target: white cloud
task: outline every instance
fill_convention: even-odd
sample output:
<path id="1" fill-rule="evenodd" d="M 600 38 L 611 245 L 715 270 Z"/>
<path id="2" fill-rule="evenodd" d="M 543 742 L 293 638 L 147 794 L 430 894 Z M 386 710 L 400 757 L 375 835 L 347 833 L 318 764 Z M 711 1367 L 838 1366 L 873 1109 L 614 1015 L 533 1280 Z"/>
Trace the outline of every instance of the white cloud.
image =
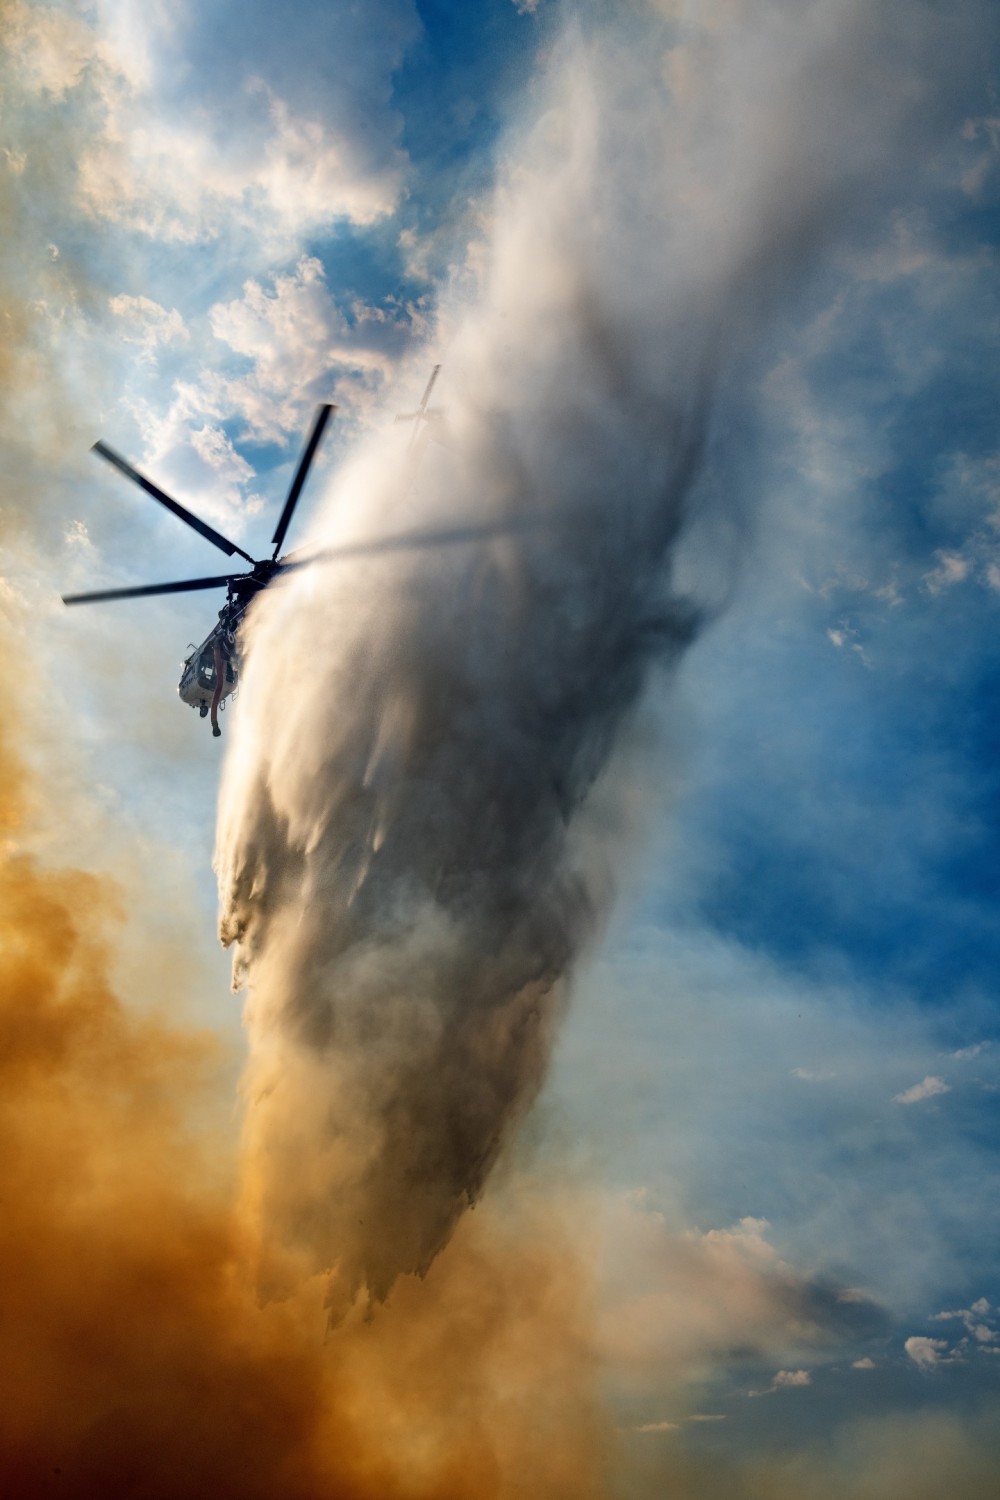
<path id="1" fill-rule="evenodd" d="M 133 455 L 138 467 L 194 511 L 237 540 L 244 534 L 246 518 L 260 509 L 261 499 L 250 487 L 256 476 L 253 467 L 238 453 L 219 423 L 225 414 L 205 388 L 180 382 L 174 387 L 174 400 L 164 414 L 140 399 L 126 403 L 141 435 L 141 451 Z"/>
<path id="2" fill-rule="evenodd" d="M 872 666 L 872 662 L 867 652 L 858 639 L 858 631 L 845 620 L 836 627 L 827 628 L 826 636 L 837 649 L 846 649 L 856 654 L 863 666 L 870 670 Z"/>
<path id="3" fill-rule="evenodd" d="M 865 1357 L 852 1362 L 852 1368 L 860 1370 L 870 1370 L 876 1368 L 875 1362 L 869 1357 Z"/>
<path id="4" fill-rule="evenodd" d="M 966 580 L 969 576 L 973 566 L 971 560 L 962 553 L 937 549 L 934 555 L 938 560 L 938 566 L 924 575 L 924 582 L 927 589 L 932 595 L 936 595 L 953 586 Z"/>
<path id="5" fill-rule="evenodd" d="M 874 590 L 874 596 L 887 604 L 892 608 L 896 608 L 902 606 L 904 602 L 904 597 L 895 578 L 891 578 L 886 584 Z"/>
<path id="6" fill-rule="evenodd" d="M 296 458 L 318 401 L 337 399 L 342 417 L 363 412 L 378 396 L 409 343 L 425 336 L 421 310 L 393 303 L 373 307 L 356 299 L 344 310 L 330 292 L 320 260 L 305 255 L 290 269 L 265 280 L 247 279 L 239 297 L 216 304 L 189 329 L 176 309 L 169 310 L 147 297 L 120 294 L 108 304 L 124 334 L 120 341 L 138 348 L 142 362 L 153 365 L 162 350 L 212 334 L 220 342 L 206 350 L 193 379 L 176 379 L 167 409 L 142 385 L 122 402 L 139 428 L 142 444 L 131 447 L 129 456 L 169 491 L 237 540 L 243 535 L 245 519 L 261 508 L 253 465 L 233 446 L 243 437 L 286 446 L 289 459 Z M 228 347 L 229 357 L 219 358 L 220 344 Z M 230 436 L 234 419 L 241 430 Z"/>
<path id="7" fill-rule="evenodd" d="M 812 1377 L 809 1371 L 802 1369 L 790 1370 L 780 1369 L 776 1373 L 769 1387 L 761 1389 L 748 1391 L 747 1395 L 752 1398 L 758 1398 L 772 1394 L 779 1390 L 789 1388 L 801 1388 L 812 1384 Z"/>
<path id="8" fill-rule="evenodd" d="M 797 1370 L 780 1370 L 776 1372 L 773 1382 L 773 1389 L 809 1386 L 812 1382 L 812 1376 L 805 1368 Z"/>
<path id="9" fill-rule="evenodd" d="M 911 1336 L 905 1341 L 904 1348 L 909 1358 L 921 1368 L 928 1369 L 942 1362 L 943 1351 L 947 1349 L 947 1341 L 942 1339 L 934 1339 L 922 1336 Z"/>
<path id="10" fill-rule="evenodd" d="M 951 1087 L 940 1078 L 929 1074 L 920 1082 L 893 1097 L 893 1102 L 905 1105 L 913 1104 L 951 1091 Z"/>
<path id="11" fill-rule="evenodd" d="M 285 433 L 299 428 L 315 401 L 331 397 L 336 380 L 338 401 L 359 406 L 385 383 L 409 343 L 427 331 L 419 309 L 391 304 L 377 308 L 355 300 L 346 314 L 329 290 L 320 260 L 304 255 L 290 272 L 276 274 L 268 287 L 253 278 L 244 284 L 240 298 L 211 307 L 208 320 L 215 336 L 252 364 L 247 375 L 215 379 L 214 402 L 243 417 L 257 438 L 280 440 Z"/>
<path id="12" fill-rule="evenodd" d="M 998 1340 L 1000 1334 L 987 1320 L 991 1312 L 991 1305 L 985 1297 L 981 1297 L 971 1304 L 970 1308 L 943 1311 L 933 1315 L 931 1321 L 942 1321 L 961 1320 L 969 1336 L 979 1345 L 994 1345 Z"/>
<path id="13" fill-rule="evenodd" d="M 14 0 L 4 15 L 4 42 L 10 56 L 16 59 L 22 84 L 41 94 L 63 99 L 79 82 L 88 64 L 103 49 L 82 17 L 53 6 L 43 8 Z"/>
<path id="14" fill-rule="evenodd" d="M 392 210 L 401 184 L 398 174 L 372 179 L 353 173 L 348 152 L 319 119 L 298 117 L 288 104 L 266 91 L 247 102 L 247 135 L 256 138 L 255 148 L 243 159 L 218 141 L 205 124 L 156 117 L 119 85 L 106 88 L 107 122 L 78 163 L 81 204 L 94 218 L 162 240 L 189 243 L 223 238 L 238 231 L 252 233 L 273 255 L 292 247 L 302 236 L 344 219 L 366 226 Z"/>
<path id="15" fill-rule="evenodd" d="M 667 1421 L 658 1421 L 634 1426 L 631 1430 L 637 1433 L 647 1434 L 652 1433 L 659 1433 L 679 1430 L 680 1424 L 675 1422 Z"/>
<path id="16" fill-rule="evenodd" d="M 191 445 L 194 451 L 221 484 L 227 488 L 240 488 L 255 478 L 255 472 L 251 465 L 236 451 L 231 440 L 221 428 L 206 425 L 191 433 Z M 244 507 L 248 513 L 254 514 L 261 508 L 261 497 L 253 496 Z"/>
<path id="17" fill-rule="evenodd" d="M 127 342 L 139 345 L 144 357 L 150 359 L 155 358 L 156 352 L 162 345 L 189 341 L 190 334 L 178 309 L 167 310 L 149 297 L 121 294 L 109 299 L 110 310 L 123 324 L 122 338 Z"/>
<path id="18" fill-rule="evenodd" d="M 954 1059 L 959 1060 L 964 1060 L 971 1059 L 979 1055 L 991 1046 L 990 1041 L 984 1041 L 956 1050 L 951 1054 Z"/>
<path id="19" fill-rule="evenodd" d="M 397 47 L 386 46 L 383 56 L 365 45 L 365 28 L 379 32 L 379 6 L 357 26 L 354 40 L 373 73 L 371 90 L 338 91 L 331 96 L 330 115 L 300 110 L 260 79 L 250 81 L 240 96 L 201 96 L 196 105 L 176 97 L 176 80 L 161 88 L 157 73 L 159 55 L 169 53 L 158 41 L 181 26 L 148 6 L 131 14 L 125 27 L 95 16 L 93 23 L 54 9 L 34 9 L 17 5 L 9 29 L 23 88 L 62 99 L 84 90 L 90 107 L 87 143 L 75 165 L 79 205 L 96 220 L 161 240 L 191 243 L 237 236 L 264 254 L 292 253 L 304 235 L 343 220 L 368 226 L 392 210 L 402 190 L 405 157 L 394 141 L 399 121 L 388 105 L 388 90 L 375 84 L 392 67 Z"/>

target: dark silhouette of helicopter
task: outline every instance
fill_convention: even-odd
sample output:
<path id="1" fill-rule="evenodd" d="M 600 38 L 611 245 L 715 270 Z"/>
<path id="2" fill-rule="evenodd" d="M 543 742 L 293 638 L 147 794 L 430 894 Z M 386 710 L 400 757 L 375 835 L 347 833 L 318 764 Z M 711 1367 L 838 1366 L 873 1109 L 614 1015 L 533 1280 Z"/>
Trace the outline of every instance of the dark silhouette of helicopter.
<path id="1" fill-rule="evenodd" d="M 489 539 L 534 524 L 528 517 L 476 524 L 460 524 L 443 529 L 406 532 L 296 556 L 278 556 L 334 405 L 320 405 L 273 536 L 271 557 L 258 560 L 160 489 L 102 441 L 94 443 L 93 450 L 229 557 L 237 554 L 251 565 L 246 572 L 62 596 L 66 606 L 197 591 L 226 587 L 227 599 L 209 636 L 184 659 L 178 690 L 180 699 L 211 719 L 213 736 L 221 735 L 217 714 L 238 687 L 242 653 L 240 627 L 256 595 L 283 574 L 318 563 L 339 561 L 362 555 L 473 542 Z M 415 423 L 408 450 L 412 470 L 426 443 L 422 432 L 440 424 L 441 414 L 427 406 L 440 366 L 435 366 L 418 409 L 396 419 Z"/>
<path id="2" fill-rule="evenodd" d="M 294 477 L 272 539 L 273 551 L 270 557 L 258 560 L 160 489 L 102 441 L 95 443 L 93 450 L 229 557 L 236 553 L 250 564 L 250 572 L 222 575 L 63 596 L 63 603 L 73 605 L 171 594 L 226 587 L 227 598 L 214 628 L 203 642 L 184 661 L 178 691 L 182 701 L 198 709 L 202 717 L 211 716 L 213 736 L 221 735 L 217 715 L 226 698 L 236 690 L 239 681 L 240 653 L 238 633 L 247 610 L 258 593 L 292 565 L 292 559 L 278 556 L 328 420 L 335 409 L 331 404 L 320 405 L 303 455 Z"/>

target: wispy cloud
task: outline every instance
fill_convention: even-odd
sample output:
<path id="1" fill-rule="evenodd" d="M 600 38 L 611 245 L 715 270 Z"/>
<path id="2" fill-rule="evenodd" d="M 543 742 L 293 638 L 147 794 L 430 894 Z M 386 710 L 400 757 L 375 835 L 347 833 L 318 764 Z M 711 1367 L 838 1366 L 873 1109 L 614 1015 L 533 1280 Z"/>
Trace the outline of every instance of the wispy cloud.
<path id="1" fill-rule="evenodd" d="M 759 1397 L 769 1395 L 783 1389 L 803 1388 L 812 1384 L 812 1375 L 807 1369 L 788 1370 L 780 1369 L 775 1373 L 770 1386 L 759 1390 L 752 1390 L 747 1393 L 750 1397 Z"/>
<path id="2" fill-rule="evenodd" d="M 962 553 L 939 550 L 934 554 L 938 560 L 937 566 L 924 575 L 924 580 L 927 590 L 934 595 L 965 581 L 970 575 L 973 565 L 971 559 Z"/>
<path id="3" fill-rule="evenodd" d="M 943 1311 L 933 1315 L 931 1321 L 939 1322 L 943 1321 L 960 1320 L 964 1326 L 969 1337 L 978 1344 L 991 1345 L 1000 1342 L 1000 1330 L 996 1325 L 996 1317 L 992 1313 L 991 1304 L 984 1296 L 975 1301 L 967 1308 Z"/>
<path id="4" fill-rule="evenodd" d="M 937 1076 L 927 1075 L 923 1080 L 898 1094 L 893 1096 L 893 1102 L 905 1105 L 911 1105 L 946 1093 L 951 1091 L 951 1086 Z"/>
<path id="5" fill-rule="evenodd" d="M 838 624 L 827 629 L 826 634 L 831 644 L 839 650 L 846 650 L 856 655 L 863 666 L 869 669 L 873 666 L 872 660 L 866 649 L 860 641 L 858 629 L 845 619 Z"/>
<path id="6" fill-rule="evenodd" d="M 209 397 L 244 419 L 256 440 L 273 440 L 297 425 L 312 402 L 335 393 L 339 402 L 357 410 L 380 388 L 412 344 L 427 334 L 426 322 L 419 308 L 391 302 L 377 307 L 355 299 L 345 308 L 330 290 L 322 263 L 316 256 L 302 256 L 290 271 L 277 273 L 266 282 L 250 278 L 238 298 L 212 305 L 207 316 L 214 335 L 250 365 L 245 374 L 214 378 L 205 383 Z"/>
<path id="7" fill-rule="evenodd" d="M 161 345 L 190 341 L 190 332 L 177 308 L 168 310 L 149 297 L 120 294 L 110 298 L 109 309 L 122 324 L 122 336 L 126 342 L 138 344 L 146 358 L 153 359 Z"/>

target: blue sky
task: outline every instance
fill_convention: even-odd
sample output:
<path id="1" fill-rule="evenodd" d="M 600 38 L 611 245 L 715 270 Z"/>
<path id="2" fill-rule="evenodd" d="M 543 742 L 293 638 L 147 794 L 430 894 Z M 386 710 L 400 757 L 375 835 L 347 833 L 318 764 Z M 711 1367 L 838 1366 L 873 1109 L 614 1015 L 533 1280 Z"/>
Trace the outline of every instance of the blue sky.
<path id="1" fill-rule="evenodd" d="M 318 400 L 341 407 L 293 537 L 366 518 L 356 476 L 395 440 L 392 414 L 415 401 L 433 362 L 477 373 L 470 332 L 500 306 L 514 329 L 483 400 L 502 394 L 520 434 L 554 408 L 545 381 L 576 370 L 551 305 L 560 300 L 519 199 L 573 44 L 583 36 L 610 121 L 598 193 L 577 197 L 572 234 L 636 349 L 664 329 L 676 334 L 667 393 L 691 391 L 702 359 L 715 363 L 702 466 L 672 577 L 714 616 L 676 666 L 653 672 L 593 805 L 626 826 L 613 851 L 618 896 L 606 929 L 576 964 L 575 990 L 545 1088 L 493 1190 L 500 1201 L 539 1172 L 579 1184 L 600 1291 L 592 1333 L 621 1446 L 610 1494 L 650 1494 L 676 1464 L 801 1464 L 806 1493 L 857 1493 L 838 1466 L 862 1417 L 888 1453 L 911 1417 L 938 1421 L 941 1492 L 995 1464 L 980 1427 L 1000 1383 L 998 888 L 1000 522 L 999 363 L 1000 132 L 989 8 L 899 0 L 873 21 L 849 3 L 680 4 L 414 3 L 239 5 L 217 1 L 185 11 L 102 0 L 92 5 L 11 5 L 2 172 L 5 210 L 18 233 L 1 253 L 5 292 L 20 321 L 5 379 L 2 603 L 10 634 L 36 662 L 24 698 L 41 730 L 29 746 L 67 812 L 44 857 L 109 870 L 144 868 L 119 962 L 129 984 L 147 939 L 181 931 L 193 961 L 186 1011 L 240 1046 L 226 957 L 215 951 L 214 829 L 219 750 L 174 692 L 179 659 L 214 623 L 212 595 L 62 612 L 60 592 L 213 571 L 208 548 L 86 453 L 100 435 L 251 551 L 264 549 Z M 655 51 L 665 103 L 652 115 L 622 80 L 635 49 Z M 636 419 L 620 469 L 623 504 L 653 464 Z M 496 291 L 490 270 L 506 252 L 521 279 Z M 831 190 L 810 210 L 803 161 Z M 496 252 L 515 217 L 529 248 Z M 864 69 L 845 67 L 867 37 Z M 932 42 L 943 16 L 950 49 Z"/>

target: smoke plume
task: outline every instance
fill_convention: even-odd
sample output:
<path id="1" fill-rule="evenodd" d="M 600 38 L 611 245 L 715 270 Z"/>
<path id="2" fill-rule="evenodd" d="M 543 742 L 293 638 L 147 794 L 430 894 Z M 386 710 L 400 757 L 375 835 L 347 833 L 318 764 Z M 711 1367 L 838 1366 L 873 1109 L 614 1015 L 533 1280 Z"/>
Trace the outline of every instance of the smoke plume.
<path id="1" fill-rule="evenodd" d="M 52 1496 L 190 1500 L 222 1495 L 299 1500 L 452 1500 L 514 1493 L 518 1473 L 529 1470 L 546 1496 L 600 1495 L 607 1428 L 593 1390 L 593 1362 L 581 1333 L 589 1319 L 587 1285 L 551 1212 L 522 1205 L 522 1223 L 473 1225 L 416 1296 L 402 1297 L 377 1329 L 362 1323 L 323 1344 L 322 1282 L 298 1283 L 293 1299 L 261 1309 L 255 1296 L 250 1249 L 232 1194 L 234 1146 L 211 1101 L 224 1095 L 222 1050 L 216 1039 L 122 1002 L 110 977 L 129 901 L 113 878 L 44 864 L 33 851 L 51 813 L 41 788 L 14 749 L 26 727 L 7 709 L 0 731 L 0 1154 L 3 1164 L 3 1217 L 0 1229 L 0 1490 L 21 1500 Z"/>
<path id="2" fill-rule="evenodd" d="M 444 518 L 511 522 L 511 534 L 487 546 L 309 569 L 254 609 L 241 717 L 223 784 L 218 842 L 223 940 L 238 943 L 237 978 L 248 986 L 246 1195 L 264 1240 L 297 1247 L 308 1270 L 337 1267 L 330 1302 L 342 1311 L 360 1291 L 381 1300 L 403 1272 L 425 1272 L 484 1183 L 502 1144 L 540 1088 L 575 963 L 606 908 L 625 815 L 614 777 L 615 758 L 653 666 L 672 667 L 730 586 L 740 495 L 719 496 L 712 465 L 713 422 L 779 300 L 787 302 L 821 250 L 863 217 L 951 117 L 953 88 L 973 36 L 974 6 L 945 16 L 934 6 L 845 4 L 708 6 L 703 25 L 679 25 L 673 6 L 625 11 L 614 29 L 571 29 L 550 62 L 540 109 L 512 140 L 492 211 L 479 290 L 447 301 L 442 314 L 444 445 L 430 447 L 415 485 L 382 439 L 354 459 L 329 510 L 327 540 L 344 541 Z M 928 91 L 929 58 L 946 84 Z"/>

